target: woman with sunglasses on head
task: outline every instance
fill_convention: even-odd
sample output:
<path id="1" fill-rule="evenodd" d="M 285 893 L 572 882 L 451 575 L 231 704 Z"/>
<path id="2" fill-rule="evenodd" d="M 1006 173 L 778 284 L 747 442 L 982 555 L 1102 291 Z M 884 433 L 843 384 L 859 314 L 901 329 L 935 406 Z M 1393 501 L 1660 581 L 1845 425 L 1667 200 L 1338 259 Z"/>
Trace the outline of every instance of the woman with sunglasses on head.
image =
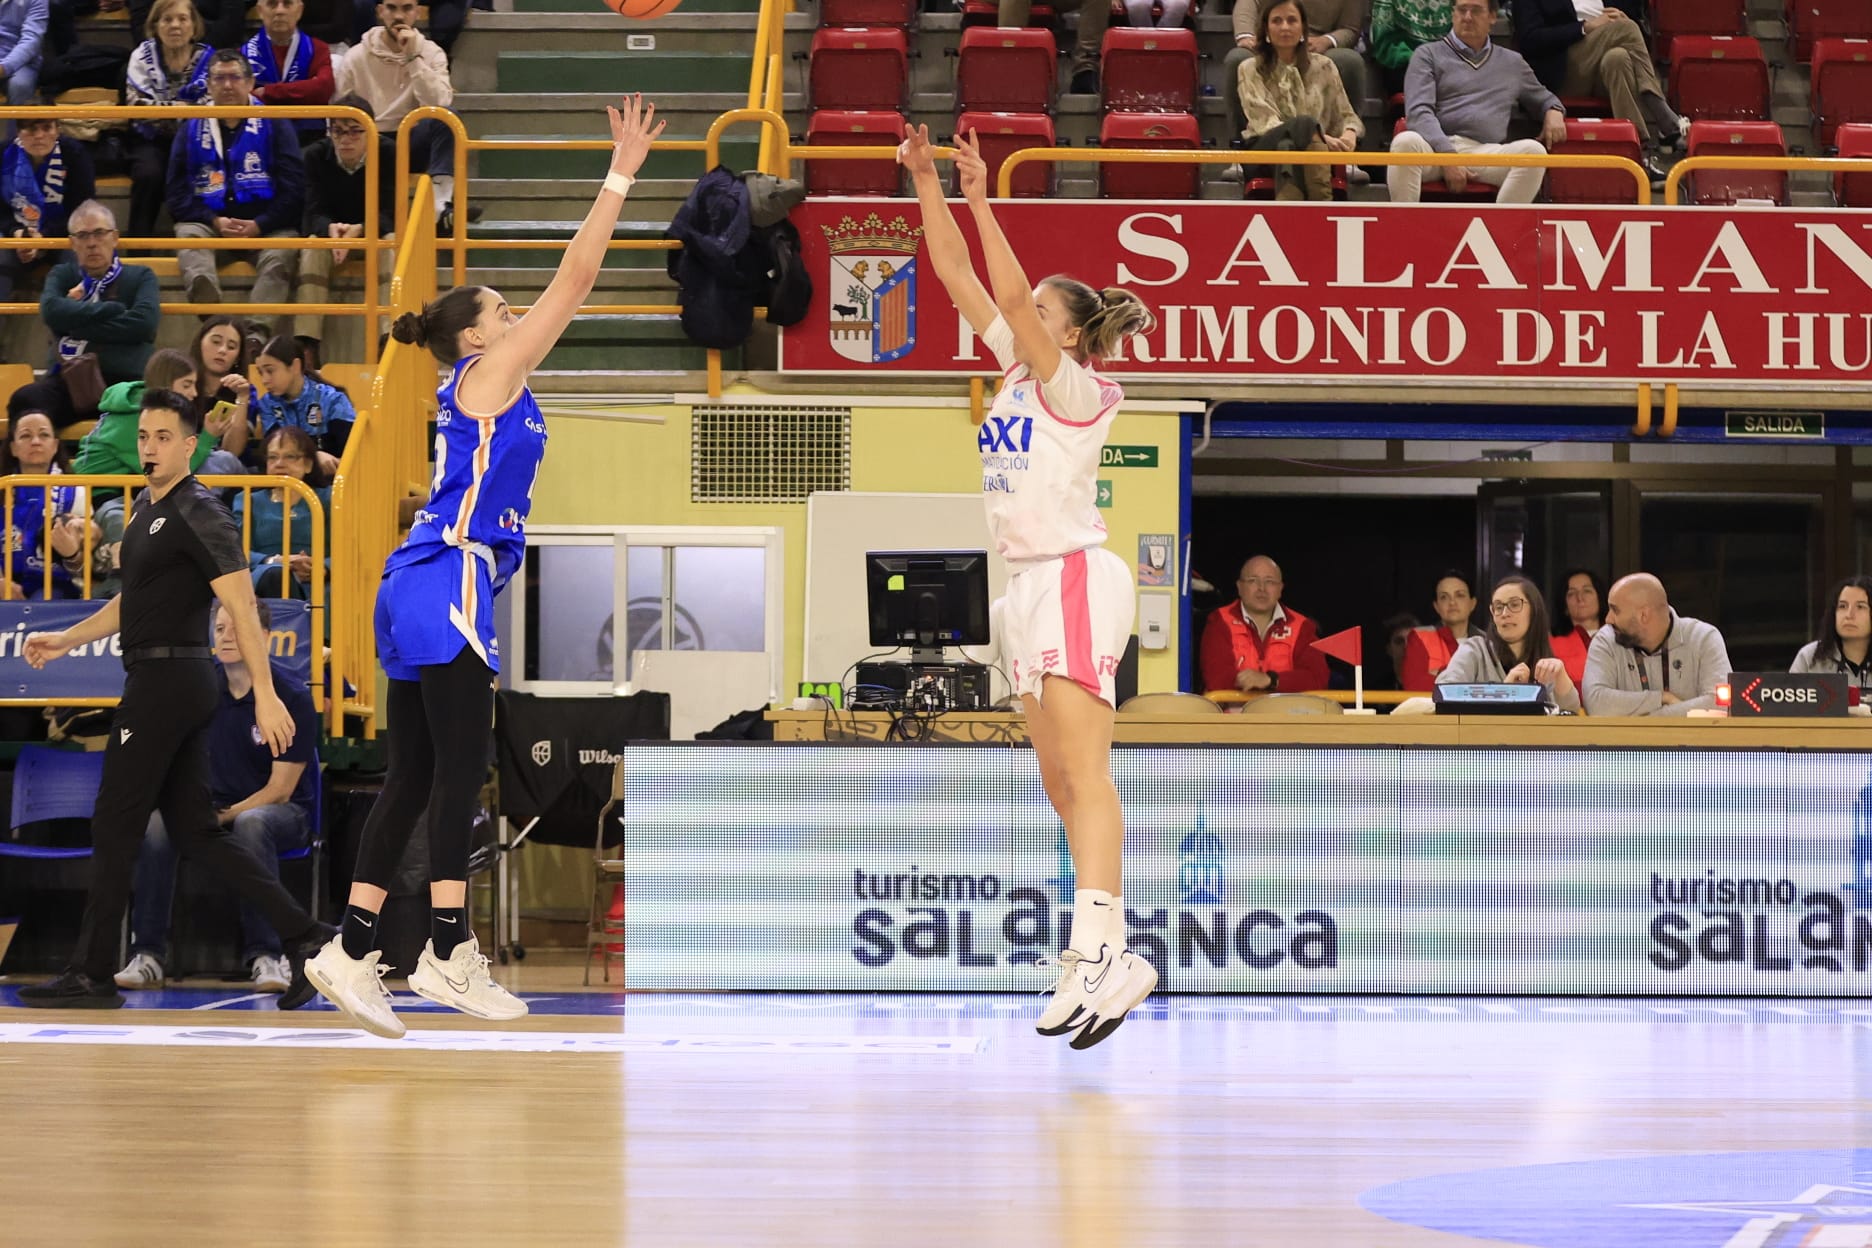
<path id="1" fill-rule="evenodd" d="M 1547 609 L 1540 592 L 1529 578 L 1516 574 L 1503 578 L 1493 589 L 1488 604 L 1490 623 L 1484 631 L 1465 638 L 1457 647 L 1447 667 L 1438 675 L 1436 684 L 1487 683 L 1538 683 L 1548 687 L 1558 709 L 1577 712 L 1581 706 L 1579 690 L 1560 659 L 1553 654 Z"/>

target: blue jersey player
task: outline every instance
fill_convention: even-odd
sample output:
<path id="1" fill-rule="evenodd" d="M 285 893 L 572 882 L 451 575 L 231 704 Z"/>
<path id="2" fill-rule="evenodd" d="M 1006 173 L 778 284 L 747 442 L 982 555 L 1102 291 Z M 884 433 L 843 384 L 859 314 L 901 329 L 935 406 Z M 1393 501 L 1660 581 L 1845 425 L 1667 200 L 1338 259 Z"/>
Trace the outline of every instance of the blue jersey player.
<path id="1" fill-rule="evenodd" d="M 609 175 L 548 287 L 524 317 L 516 319 L 499 293 L 482 287 L 455 288 L 417 313 L 400 316 L 391 331 L 399 342 L 427 347 L 449 374 L 439 390 L 432 490 L 403 544 L 387 559 L 374 613 L 377 647 L 388 679 L 388 774 L 361 836 L 357 867 L 340 933 L 306 965 L 307 982 L 369 1031 L 392 1039 L 405 1033 L 384 989 L 375 929 L 388 886 L 416 825 L 427 809 L 432 909 L 431 937 L 408 981 L 414 992 L 477 1017 L 508 1020 L 526 1014 L 525 1004 L 493 982 L 467 922 L 465 903 L 473 803 L 485 775 L 498 651 L 491 604 L 521 561 L 533 486 L 545 451 L 547 427 L 526 383 L 592 290 L 626 194 L 663 125 L 637 96 L 608 111 L 614 147 Z M 311 997 L 308 991 L 281 1000 L 289 1009 Z"/>

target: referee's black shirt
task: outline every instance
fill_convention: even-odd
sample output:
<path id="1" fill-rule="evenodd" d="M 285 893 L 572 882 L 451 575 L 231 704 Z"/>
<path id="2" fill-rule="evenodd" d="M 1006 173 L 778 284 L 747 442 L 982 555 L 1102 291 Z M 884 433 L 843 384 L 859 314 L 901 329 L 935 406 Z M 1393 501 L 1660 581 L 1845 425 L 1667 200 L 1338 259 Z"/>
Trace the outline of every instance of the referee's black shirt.
<path id="1" fill-rule="evenodd" d="M 120 609 L 121 645 L 125 652 L 151 646 L 200 647 L 210 645 L 210 613 L 214 597 L 211 580 L 248 567 L 238 526 L 227 508 L 192 475 L 183 479 L 158 502 L 150 502 L 148 489 L 140 492 L 123 535 L 121 558 L 122 583 Z"/>

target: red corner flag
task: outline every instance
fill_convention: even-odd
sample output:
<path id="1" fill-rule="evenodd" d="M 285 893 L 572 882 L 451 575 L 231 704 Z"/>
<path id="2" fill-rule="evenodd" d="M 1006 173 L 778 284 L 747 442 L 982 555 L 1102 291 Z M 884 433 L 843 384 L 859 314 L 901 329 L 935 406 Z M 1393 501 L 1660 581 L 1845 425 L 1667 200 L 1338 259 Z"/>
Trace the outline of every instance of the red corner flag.
<path id="1" fill-rule="evenodd" d="M 1311 643 L 1313 648 L 1356 667 L 1363 665 L 1362 626 L 1356 626 L 1330 636 L 1318 639 Z"/>

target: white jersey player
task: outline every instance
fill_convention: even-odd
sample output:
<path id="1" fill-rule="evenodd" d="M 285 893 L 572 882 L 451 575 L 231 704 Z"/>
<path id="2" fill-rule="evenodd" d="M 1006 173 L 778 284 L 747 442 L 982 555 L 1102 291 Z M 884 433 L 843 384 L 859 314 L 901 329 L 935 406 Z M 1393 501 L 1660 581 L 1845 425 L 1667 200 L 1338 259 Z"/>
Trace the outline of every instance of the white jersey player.
<path id="1" fill-rule="evenodd" d="M 987 171 L 972 133 L 954 153 L 962 188 L 981 239 L 993 295 L 982 284 L 943 193 L 925 126 L 907 131 L 898 156 L 914 179 L 935 274 L 1007 375 L 978 436 L 990 533 L 1012 572 L 1003 611 L 1001 647 L 1024 709 L 1046 792 L 1066 828 L 1077 880 L 1070 945 L 1060 956 L 1062 971 L 1037 1028 L 1044 1035 L 1070 1035 L 1077 1050 L 1107 1037 L 1157 984 L 1155 968 L 1128 949 L 1122 887 L 1123 819 L 1110 768 L 1117 663 L 1133 625 L 1133 586 L 1129 565 L 1102 546 L 1107 533 L 1094 504 L 1100 452 L 1123 396 L 1119 387 L 1097 373 L 1094 361 L 1154 326 L 1154 317 L 1134 293 L 1118 288 L 1100 290 L 1061 275 L 1031 288 L 986 199 Z"/>

